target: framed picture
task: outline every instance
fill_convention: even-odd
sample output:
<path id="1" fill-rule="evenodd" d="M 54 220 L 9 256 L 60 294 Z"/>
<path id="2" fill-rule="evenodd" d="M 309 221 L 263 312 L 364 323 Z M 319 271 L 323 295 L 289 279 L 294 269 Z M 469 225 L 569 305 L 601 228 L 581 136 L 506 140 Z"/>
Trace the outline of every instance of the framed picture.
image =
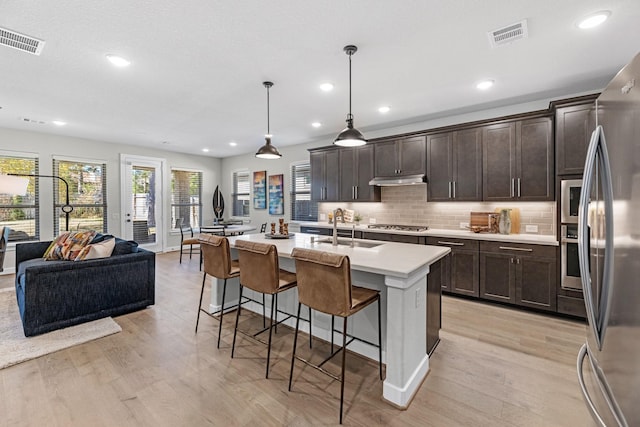
<path id="1" fill-rule="evenodd" d="M 269 209 L 268 213 L 271 215 L 284 215 L 284 197 L 283 178 L 283 174 L 279 175 L 273 175 L 269 176 Z"/>
<path id="2" fill-rule="evenodd" d="M 266 209 L 266 171 L 257 171 L 253 173 L 253 205 L 254 209 Z"/>

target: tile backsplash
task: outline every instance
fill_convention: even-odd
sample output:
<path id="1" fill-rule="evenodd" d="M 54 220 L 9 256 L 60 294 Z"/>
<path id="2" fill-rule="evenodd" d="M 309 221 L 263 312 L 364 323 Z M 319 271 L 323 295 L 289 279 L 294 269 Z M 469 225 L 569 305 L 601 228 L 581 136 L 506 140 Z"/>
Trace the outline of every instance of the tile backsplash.
<path id="1" fill-rule="evenodd" d="M 318 212 L 325 215 L 339 207 L 353 210 L 362 216 L 362 224 L 368 224 L 372 218 L 379 224 L 426 225 L 434 229 L 454 229 L 459 230 L 461 222 L 469 223 L 470 211 L 491 212 L 498 208 L 518 208 L 520 212 L 521 229 L 519 233 L 525 233 L 525 225 L 535 225 L 539 228 L 537 234 L 546 235 L 555 235 L 555 226 L 556 206 L 555 202 L 433 202 L 427 202 L 427 194 L 426 185 L 410 185 L 412 186 L 382 187 L 382 203 L 319 203 Z"/>

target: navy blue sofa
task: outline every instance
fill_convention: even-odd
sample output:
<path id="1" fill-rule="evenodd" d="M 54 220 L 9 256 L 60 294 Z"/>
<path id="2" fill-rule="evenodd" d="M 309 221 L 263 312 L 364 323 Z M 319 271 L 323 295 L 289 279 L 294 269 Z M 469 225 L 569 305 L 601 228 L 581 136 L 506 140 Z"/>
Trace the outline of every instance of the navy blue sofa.
<path id="1" fill-rule="evenodd" d="M 116 316 L 144 308 L 155 303 L 155 254 L 117 238 L 114 254 L 107 258 L 78 261 L 46 261 L 42 257 L 51 242 L 31 242 L 16 245 L 16 294 L 25 336 L 31 336 L 109 316 Z"/>

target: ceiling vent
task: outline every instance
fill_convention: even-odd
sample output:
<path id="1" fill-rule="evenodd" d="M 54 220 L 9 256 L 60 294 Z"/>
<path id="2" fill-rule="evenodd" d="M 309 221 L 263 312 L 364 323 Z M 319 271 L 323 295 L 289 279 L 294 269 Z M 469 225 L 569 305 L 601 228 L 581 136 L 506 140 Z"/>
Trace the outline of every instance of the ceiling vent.
<path id="1" fill-rule="evenodd" d="M 488 35 L 491 46 L 493 48 L 519 40 L 528 37 L 527 23 L 526 19 L 519 22 L 509 25 L 505 27 L 488 32 Z"/>
<path id="2" fill-rule="evenodd" d="M 42 125 L 46 124 L 46 122 L 41 120 L 34 119 L 25 117 L 19 117 L 19 121 L 20 120 L 25 123 L 28 123 Z"/>
<path id="3" fill-rule="evenodd" d="M 4 28 L 0 28 L 0 45 L 6 46 L 26 52 L 36 55 L 40 55 L 46 41 L 41 40 L 22 34 Z"/>

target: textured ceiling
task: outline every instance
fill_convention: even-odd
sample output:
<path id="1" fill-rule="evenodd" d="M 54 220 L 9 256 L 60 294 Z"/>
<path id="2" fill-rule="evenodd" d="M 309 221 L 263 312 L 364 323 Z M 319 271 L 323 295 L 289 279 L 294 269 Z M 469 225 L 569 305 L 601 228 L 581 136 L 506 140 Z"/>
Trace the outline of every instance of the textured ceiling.
<path id="1" fill-rule="evenodd" d="M 210 148 L 209 156 L 222 157 L 253 152 L 262 144 L 266 126 L 266 92 L 261 82 L 271 79 L 275 84 L 271 91 L 271 131 L 277 148 L 325 138 L 328 144 L 343 127 L 348 107 L 348 58 L 341 49 L 347 44 L 356 44 L 360 50 L 353 56 L 353 111 L 356 127 L 364 132 L 393 123 L 408 123 L 452 112 L 467 111 L 600 89 L 640 50 L 640 1 L 636 0 L 397 0 L 312 1 L 308 0 L 234 1 L 190 0 L 31 1 L 3 0 L 0 4 L 0 26 L 47 41 L 40 57 L 0 45 L 0 127 L 38 131 L 199 154 L 202 148 Z M 486 32 L 527 18 L 530 37 L 492 50 Z M 602 9 L 612 10 L 611 18 L 602 26 L 590 31 L 579 30 L 574 24 L 580 17 Z M 129 68 L 115 69 L 104 60 L 107 53 L 119 54 L 133 61 Z M 493 89 L 483 92 L 474 89 L 475 83 L 487 77 L 497 81 Z M 336 85 L 331 93 L 320 92 L 318 85 L 326 80 Z M 383 116 L 376 109 L 382 105 L 391 105 L 391 111 Z M 69 122 L 65 127 L 54 127 L 52 119 Z M 309 126 L 314 120 L 324 123 L 318 130 Z M 0 141 L 0 148 L 10 148 L 8 141 Z M 24 117 L 47 124 L 23 122 Z"/>

